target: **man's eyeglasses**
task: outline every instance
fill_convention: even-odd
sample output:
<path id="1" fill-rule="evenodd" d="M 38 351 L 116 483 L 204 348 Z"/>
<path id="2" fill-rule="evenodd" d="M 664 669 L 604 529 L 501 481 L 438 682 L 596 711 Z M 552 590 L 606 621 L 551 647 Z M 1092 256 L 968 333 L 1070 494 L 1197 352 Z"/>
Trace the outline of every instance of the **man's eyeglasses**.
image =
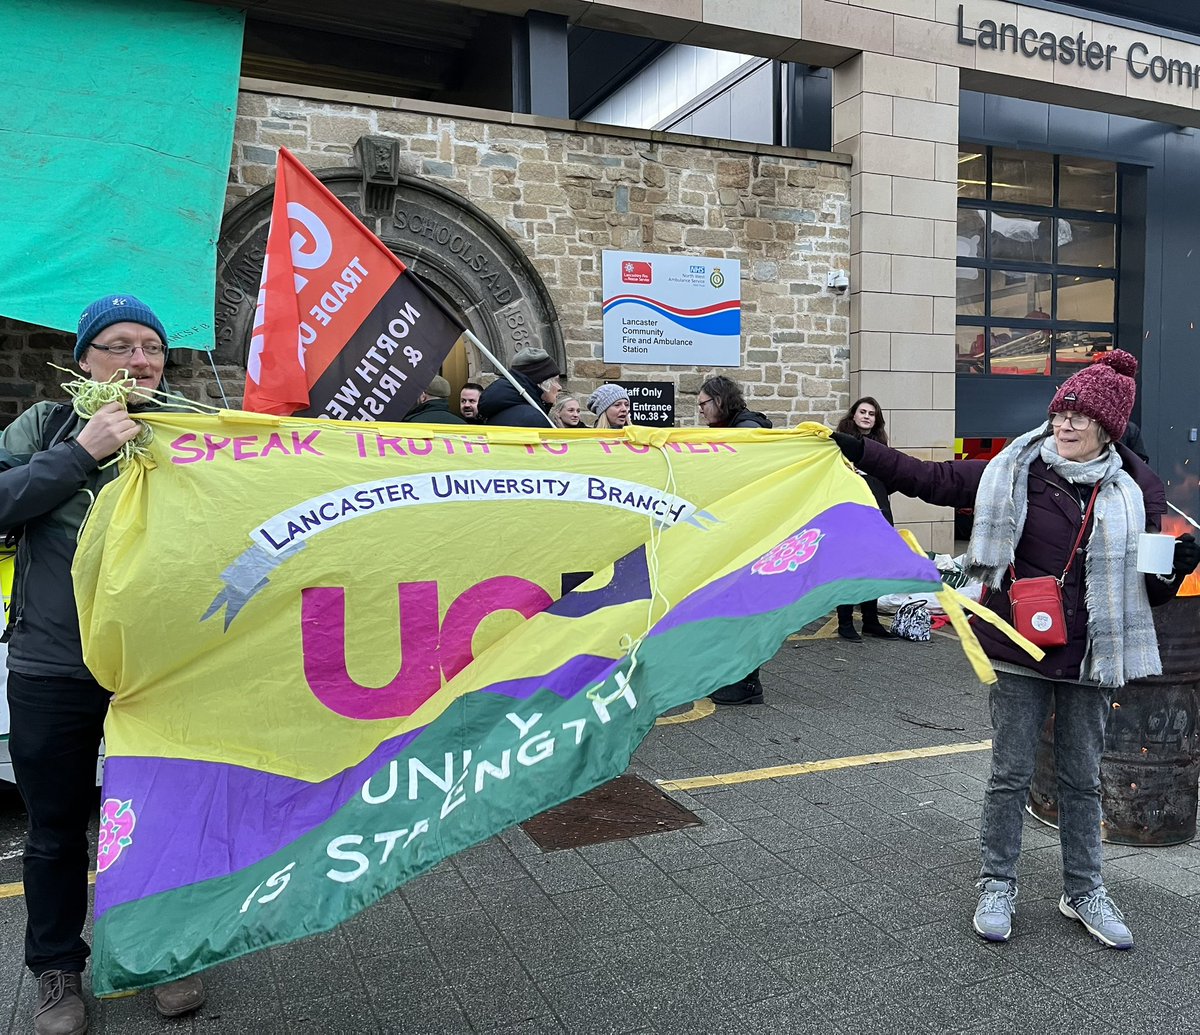
<path id="1" fill-rule="evenodd" d="M 119 342 L 111 345 L 91 344 L 91 348 L 107 353 L 118 358 L 129 358 L 139 347 L 146 358 L 157 358 L 163 356 L 166 347 L 161 344 L 133 345 L 126 343 Z"/>
<path id="2" fill-rule="evenodd" d="M 698 397 L 697 401 L 698 409 L 703 410 L 707 405 L 711 404 L 714 400 L 710 398 L 700 398 Z"/>
<path id="3" fill-rule="evenodd" d="M 1051 418 L 1051 427 L 1058 428 L 1068 424 L 1073 430 L 1080 431 L 1085 431 L 1094 423 L 1093 419 L 1081 414 L 1055 413 Z"/>

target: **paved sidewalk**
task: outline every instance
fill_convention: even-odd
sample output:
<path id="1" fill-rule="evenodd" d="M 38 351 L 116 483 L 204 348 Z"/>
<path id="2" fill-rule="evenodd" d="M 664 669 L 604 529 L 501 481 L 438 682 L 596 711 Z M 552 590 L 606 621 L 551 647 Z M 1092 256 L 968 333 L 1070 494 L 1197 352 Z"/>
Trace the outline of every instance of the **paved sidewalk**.
<path id="1" fill-rule="evenodd" d="M 1132 954 L 1103 949 L 1055 909 L 1060 887 L 1057 833 L 1031 819 L 1026 824 L 1019 909 L 1014 937 L 1007 945 L 985 944 L 971 931 L 980 808 L 989 759 L 986 699 L 954 640 L 938 635 L 931 644 L 871 641 L 858 645 L 827 637 L 788 643 L 763 670 L 767 702 L 653 730 L 636 755 L 634 770 L 653 780 L 674 780 L 873 753 L 959 744 L 970 750 L 671 793 L 705 821 L 700 827 L 545 855 L 517 828 L 448 861 L 335 932 L 210 971 L 209 1004 L 191 1020 L 160 1022 L 147 994 L 94 1005 L 92 1031 L 124 1035 L 155 1032 L 322 1033 L 596 1032 L 807 1033 L 858 1035 L 931 1032 L 1200 1033 L 1200 848 L 1138 849 L 1106 846 L 1106 881 L 1129 918 L 1139 943 Z M 8 1031 L 30 1031 L 34 988 L 20 965 L 24 903 L 16 897 L 0 901 L 0 993 L 11 1008 Z"/>

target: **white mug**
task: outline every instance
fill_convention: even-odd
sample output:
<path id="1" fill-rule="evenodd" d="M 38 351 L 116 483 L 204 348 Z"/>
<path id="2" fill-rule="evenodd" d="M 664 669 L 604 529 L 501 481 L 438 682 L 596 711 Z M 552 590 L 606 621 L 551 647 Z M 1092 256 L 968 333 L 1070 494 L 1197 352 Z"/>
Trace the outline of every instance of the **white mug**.
<path id="1" fill-rule="evenodd" d="M 1138 539 L 1136 567 L 1137 571 L 1152 574 L 1167 575 L 1172 573 L 1175 544 L 1175 537 L 1163 534 L 1141 533 Z"/>

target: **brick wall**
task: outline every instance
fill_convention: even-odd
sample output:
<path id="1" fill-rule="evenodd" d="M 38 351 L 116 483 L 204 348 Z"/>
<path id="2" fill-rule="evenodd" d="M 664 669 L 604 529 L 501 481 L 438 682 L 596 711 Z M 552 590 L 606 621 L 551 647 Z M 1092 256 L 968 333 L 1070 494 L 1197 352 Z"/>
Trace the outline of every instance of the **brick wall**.
<path id="1" fill-rule="evenodd" d="M 472 200 L 511 234 L 542 276 L 557 307 L 567 350 L 571 391 L 585 395 L 597 384 L 610 379 L 673 381 L 680 424 L 695 423 L 695 396 L 705 370 L 630 364 L 608 365 L 602 360 L 601 251 L 617 249 L 736 259 L 742 261 L 742 367 L 723 371 L 743 382 L 750 406 L 767 412 L 779 427 L 804 420 L 835 421 L 848 404 L 849 304 L 823 288 L 829 269 L 850 268 L 849 166 L 831 156 L 480 111 L 382 101 L 314 90 L 301 97 L 245 89 L 240 96 L 227 202 L 229 207 L 273 181 L 276 148 L 286 146 L 312 169 L 354 165 L 353 146 L 362 134 L 399 137 L 404 171 L 430 179 Z M 0 425 L 38 398 L 57 397 L 59 377 L 44 365 L 49 358 L 69 367 L 69 339 L 40 329 L 0 320 Z M 171 386 L 194 398 L 218 403 L 216 385 L 205 358 L 179 350 L 172 360 Z M 221 377 L 232 400 L 241 398 L 241 370 L 221 368 Z"/>
<path id="2" fill-rule="evenodd" d="M 82 376 L 73 360 L 74 335 L 0 317 L 0 429 L 6 426 L 18 415 L 37 401 L 48 399 L 58 401 L 66 398 L 60 386 L 71 376 L 51 367 L 51 363 Z M 223 406 L 207 355 L 190 350 L 178 349 L 171 352 L 165 374 L 170 389 L 192 399 Z M 240 402 L 242 372 L 225 367 L 219 373 L 234 406 Z"/>
<path id="3" fill-rule="evenodd" d="M 567 347 L 571 390 L 583 394 L 609 379 L 674 381 L 680 423 L 695 423 L 695 396 L 704 372 L 687 368 L 605 364 L 602 359 L 601 251 L 615 248 L 741 260 L 743 367 L 724 371 L 744 382 L 751 405 L 768 413 L 778 425 L 839 417 L 848 404 L 848 303 L 823 288 L 829 269 L 849 269 L 849 169 L 845 164 L 778 149 L 587 126 L 546 119 L 449 109 L 414 111 L 243 90 L 240 99 L 229 193 L 231 205 L 274 179 L 275 149 L 285 145 L 312 169 L 354 164 L 353 144 L 365 134 L 400 138 L 403 172 L 423 176 L 469 198 L 505 228 L 529 256 L 554 298 Z"/>

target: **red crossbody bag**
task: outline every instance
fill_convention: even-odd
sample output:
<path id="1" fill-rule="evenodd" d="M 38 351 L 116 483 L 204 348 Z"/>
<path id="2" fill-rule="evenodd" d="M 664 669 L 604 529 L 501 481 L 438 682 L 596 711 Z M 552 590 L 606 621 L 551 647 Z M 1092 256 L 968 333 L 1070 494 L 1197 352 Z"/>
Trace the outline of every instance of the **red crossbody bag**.
<path id="1" fill-rule="evenodd" d="M 1009 592 L 1013 627 L 1037 646 L 1045 648 L 1066 646 L 1068 637 L 1062 600 L 1062 587 L 1083 537 L 1100 487 L 1098 482 L 1093 490 L 1078 533 L 1062 575 L 1058 577 L 1046 576 L 1012 580 Z M 1015 569 L 1010 564 L 1010 572 L 1015 576 Z"/>

